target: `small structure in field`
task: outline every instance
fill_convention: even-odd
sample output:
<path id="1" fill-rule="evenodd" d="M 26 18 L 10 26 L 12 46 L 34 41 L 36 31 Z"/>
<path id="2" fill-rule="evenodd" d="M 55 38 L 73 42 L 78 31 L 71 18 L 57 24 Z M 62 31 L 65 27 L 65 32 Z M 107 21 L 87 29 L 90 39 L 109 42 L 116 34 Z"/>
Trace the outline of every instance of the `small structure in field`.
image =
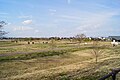
<path id="1" fill-rule="evenodd" d="M 33 41 L 32 44 L 35 44 Z"/>
<path id="2" fill-rule="evenodd" d="M 109 36 L 109 37 L 112 42 L 111 43 L 113 46 L 118 45 L 120 44 L 120 36 Z"/>
<path id="3" fill-rule="evenodd" d="M 30 42 L 27 43 L 30 44 Z"/>

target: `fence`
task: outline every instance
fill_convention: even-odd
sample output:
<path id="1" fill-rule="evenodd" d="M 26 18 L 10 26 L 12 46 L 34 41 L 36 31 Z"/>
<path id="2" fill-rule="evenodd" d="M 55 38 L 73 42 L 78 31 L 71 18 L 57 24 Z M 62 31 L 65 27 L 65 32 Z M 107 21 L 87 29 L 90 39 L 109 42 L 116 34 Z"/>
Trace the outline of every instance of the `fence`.
<path id="1" fill-rule="evenodd" d="M 120 72 L 120 68 L 118 69 L 116 69 L 112 70 L 112 72 L 101 78 L 98 80 L 106 80 L 108 78 L 112 77 L 112 80 L 116 80 L 116 75 Z"/>

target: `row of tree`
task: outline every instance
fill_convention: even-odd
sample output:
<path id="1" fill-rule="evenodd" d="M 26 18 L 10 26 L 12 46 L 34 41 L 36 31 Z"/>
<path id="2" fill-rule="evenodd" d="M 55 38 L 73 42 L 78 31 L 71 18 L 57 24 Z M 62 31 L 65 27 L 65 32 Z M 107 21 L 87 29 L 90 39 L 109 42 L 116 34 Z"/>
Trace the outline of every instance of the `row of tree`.
<path id="1" fill-rule="evenodd" d="M 27 38 L 7 38 L 2 36 L 6 34 L 9 33 L 5 31 L 4 32 L 3 27 L 8 24 L 4 21 L 0 21 L 0 38 L 7 39 L 19 40 L 26 41 L 39 40 L 53 40 L 51 39 L 58 40 L 74 40 L 78 41 L 79 44 L 83 41 L 98 40 L 97 41 L 102 39 L 96 38 L 89 38 L 85 36 L 87 35 L 83 34 L 77 34 L 76 36 L 72 37 L 63 37 L 59 38 L 61 37 L 57 37 L 43 38 L 31 38 L 33 37 Z"/>

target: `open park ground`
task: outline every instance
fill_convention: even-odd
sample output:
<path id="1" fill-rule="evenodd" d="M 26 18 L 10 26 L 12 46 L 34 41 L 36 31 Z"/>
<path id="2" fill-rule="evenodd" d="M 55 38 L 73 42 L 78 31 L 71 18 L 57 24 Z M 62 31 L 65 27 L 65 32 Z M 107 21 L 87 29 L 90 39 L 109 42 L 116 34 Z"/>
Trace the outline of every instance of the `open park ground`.
<path id="1" fill-rule="evenodd" d="M 101 51 L 97 59 L 98 59 L 97 63 L 95 62 L 94 48 L 92 44 L 94 43 L 91 41 L 86 44 L 82 43 L 80 44 L 66 40 L 61 40 L 52 42 L 43 40 L 37 40 L 39 41 L 34 41 L 34 44 L 28 44 L 28 42 L 26 41 L 18 41 L 17 43 L 9 41 L 1 41 L 0 44 L 0 80 L 97 80 L 105 75 L 110 72 L 111 72 L 111 69 L 118 68 L 119 68 L 120 64 L 120 47 L 119 45 L 114 47 L 109 43 L 111 42 L 100 41 L 99 43 L 99 47 Z M 117 76 L 118 80 L 120 77 L 119 73 Z"/>

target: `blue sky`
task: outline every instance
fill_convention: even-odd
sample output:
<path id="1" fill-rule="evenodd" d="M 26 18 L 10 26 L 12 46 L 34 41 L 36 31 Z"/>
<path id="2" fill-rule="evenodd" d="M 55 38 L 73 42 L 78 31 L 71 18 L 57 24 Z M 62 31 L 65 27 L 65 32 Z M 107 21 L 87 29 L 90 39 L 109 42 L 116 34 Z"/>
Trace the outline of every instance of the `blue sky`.
<path id="1" fill-rule="evenodd" d="M 120 0 L 0 0 L 0 20 L 3 20 L 7 22 L 9 24 L 3 29 L 8 32 L 10 33 L 5 36 L 14 37 L 45 37 L 58 36 L 60 37 L 64 36 L 65 37 L 74 36 L 77 34 L 83 33 L 87 35 L 88 36 L 103 36 L 120 35 Z"/>

